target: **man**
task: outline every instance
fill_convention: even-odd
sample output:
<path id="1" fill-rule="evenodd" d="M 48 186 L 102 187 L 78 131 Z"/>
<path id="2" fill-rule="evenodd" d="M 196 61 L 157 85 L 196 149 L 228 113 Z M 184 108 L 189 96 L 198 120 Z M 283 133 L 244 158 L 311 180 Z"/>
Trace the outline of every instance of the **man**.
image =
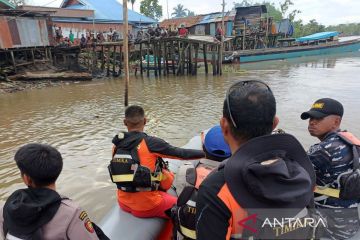
<path id="1" fill-rule="evenodd" d="M 86 48 L 87 43 L 87 39 L 85 38 L 84 34 L 81 35 L 80 44 L 81 49 L 82 48 Z"/>
<path id="2" fill-rule="evenodd" d="M 279 120 L 276 116 L 276 104 L 274 96 L 271 90 L 265 83 L 258 81 L 241 81 L 230 87 L 225 98 L 223 108 L 223 115 L 220 122 L 225 141 L 229 144 L 232 155 L 226 162 L 221 164 L 218 170 L 209 175 L 200 186 L 196 208 L 196 232 L 198 240 L 221 239 L 247 239 L 253 237 L 263 239 L 276 239 L 276 237 L 283 237 L 280 239 L 308 239 L 312 237 L 311 229 L 302 227 L 295 229 L 289 227 L 291 222 L 287 221 L 284 228 L 266 228 L 261 224 L 267 219 L 280 221 L 284 218 L 304 217 L 308 214 L 307 207 L 312 202 L 315 177 L 314 172 L 306 153 L 299 142 L 293 136 L 286 134 L 271 134 L 273 129 L 277 126 Z"/>
<path id="3" fill-rule="evenodd" d="M 93 226 L 86 212 L 81 209 L 77 204 L 68 198 L 60 195 L 56 192 L 56 181 L 62 170 L 63 163 L 61 154 L 54 148 L 48 145 L 38 144 L 27 144 L 19 149 L 15 155 L 15 161 L 20 171 L 22 180 L 29 188 L 16 190 L 7 200 L 2 211 L 0 211 L 0 229 L 1 235 L 8 239 L 42 239 L 46 240 L 61 239 L 90 239 L 98 239 Z"/>
<path id="4" fill-rule="evenodd" d="M 71 43 L 72 45 L 74 42 L 74 35 L 72 31 L 73 30 L 70 30 L 69 39 L 69 40 Z"/>
<path id="5" fill-rule="evenodd" d="M 134 216 L 146 218 L 151 217 L 159 217 L 169 219 L 169 210 L 176 202 L 176 197 L 164 192 L 172 186 L 173 174 L 167 170 L 162 158 L 193 159 L 204 157 L 204 153 L 199 150 L 182 149 L 172 146 L 160 138 L 149 136 L 143 132 L 147 121 L 142 107 L 138 106 L 129 106 L 125 112 L 124 124 L 127 128 L 129 132 L 122 132 L 114 137 L 113 141 L 113 159 L 110 167 L 113 181 L 117 183 L 118 189 L 117 196 L 120 207 L 125 211 L 132 213 Z M 132 176 L 130 181 L 125 179 L 128 175 Z M 116 175 L 120 176 L 116 182 Z M 150 174 L 149 181 L 146 180 Z M 129 166 L 128 170 L 125 166 Z"/>
<path id="6" fill-rule="evenodd" d="M 319 192 L 320 188 L 327 187 L 331 189 L 340 189 L 340 184 L 341 176 L 352 171 L 353 165 L 352 147 L 343 140 L 343 135 L 349 136 L 350 133 L 341 131 L 340 126 L 344 110 L 342 104 L 336 100 L 329 98 L 324 98 L 316 101 L 312 106 L 310 110 L 301 114 L 301 119 L 305 120 L 309 118 L 308 130 L 311 136 L 317 137 L 321 142 L 310 147 L 308 154 L 316 173 L 316 184 L 320 187 L 314 192 Z M 354 235 L 359 229 L 359 218 L 357 210 L 358 201 L 354 200 L 344 200 L 338 197 L 330 196 L 325 192 L 321 192 L 315 195 L 315 203 L 323 216 L 327 218 L 329 226 L 327 229 L 326 237 L 333 239 L 348 239 Z"/>

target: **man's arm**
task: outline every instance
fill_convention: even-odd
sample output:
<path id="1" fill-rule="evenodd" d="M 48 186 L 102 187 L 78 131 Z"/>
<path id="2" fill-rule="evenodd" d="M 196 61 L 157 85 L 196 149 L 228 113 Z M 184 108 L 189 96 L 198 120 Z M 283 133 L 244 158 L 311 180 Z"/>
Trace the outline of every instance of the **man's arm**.
<path id="1" fill-rule="evenodd" d="M 225 239 L 228 233 L 229 221 L 231 214 L 223 202 L 218 198 L 213 189 L 207 186 L 201 185 L 199 189 L 197 200 L 196 211 L 196 229 L 197 239 L 200 240 Z"/>
<path id="2" fill-rule="evenodd" d="M 186 159 L 196 159 L 205 157 L 204 151 L 200 150 L 186 149 L 175 147 L 171 145 L 165 141 L 159 138 L 155 137 L 149 137 L 145 139 L 149 150 L 153 153 L 155 153 L 161 157 L 167 158 Z"/>
<path id="3" fill-rule="evenodd" d="M 99 239 L 96 234 L 95 230 L 86 212 L 78 208 L 71 221 L 68 228 L 67 232 L 67 236 L 69 240 L 87 239 L 88 240 L 97 240 Z"/>
<path id="4" fill-rule="evenodd" d="M 310 161 L 311 161 L 315 171 L 317 178 L 317 184 L 326 184 L 332 182 L 331 176 L 330 175 L 328 180 L 324 179 L 325 178 L 325 174 L 328 173 L 331 168 L 332 164 L 331 163 L 331 156 L 329 152 L 323 148 L 320 144 L 317 144 L 309 148 L 308 154 Z"/>

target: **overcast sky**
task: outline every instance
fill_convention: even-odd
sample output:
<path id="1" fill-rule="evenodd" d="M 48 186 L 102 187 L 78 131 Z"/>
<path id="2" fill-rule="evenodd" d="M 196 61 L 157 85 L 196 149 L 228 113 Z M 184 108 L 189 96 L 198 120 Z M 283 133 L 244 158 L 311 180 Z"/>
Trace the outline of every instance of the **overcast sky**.
<path id="1" fill-rule="evenodd" d="M 292 8 L 299 9 L 301 12 L 297 18 L 307 22 L 312 19 L 315 19 L 322 24 L 327 25 L 332 25 L 342 23 L 360 22 L 360 0 L 293 0 L 294 4 Z M 167 1 L 168 1 L 168 6 L 170 18 L 174 7 L 178 4 L 182 4 L 186 8 L 198 14 L 203 14 L 213 12 L 218 12 L 222 10 L 221 4 L 223 0 L 158 0 L 163 7 L 163 18 L 167 18 Z M 62 0 L 27 0 L 27 2 L 33 5 L 45 6 L 53 6 L 57 7 L 61 4 Z M 225 0 L 226 5 L 225 10 L 230 10 L 233 6 L 233 2 L 241 2 L 241 0 Z M 139 12 L 140 0 L 136 0 L 134 7 L 134 10 Z M 272 0 L 275 4 L 279 5 L 279 3 L 284 1 Z M 96 0 L 99 1 L 103 1 L 105 5 L 107 0 Z M 129 4 L 129 8 L 131 8 L 131 4 Z M 252 2 L 257 2 L 256 0 Z"/>

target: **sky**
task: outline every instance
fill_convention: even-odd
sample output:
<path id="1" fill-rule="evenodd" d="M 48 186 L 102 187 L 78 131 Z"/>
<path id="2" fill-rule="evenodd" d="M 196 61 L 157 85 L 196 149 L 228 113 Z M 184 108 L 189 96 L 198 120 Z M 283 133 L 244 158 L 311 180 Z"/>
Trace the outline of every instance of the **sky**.
<path id="1" fill-rule="evenodd" d="M 335 25 L 341 23 L 350 23 L 355 22 L 360 23 L 360 0 L 293 0 L 294 4 L 289 10 L 293 9 L 297 9 L 302 12 L 296 17 L 306 23 L 311 19 L 315 19 L 320 23 L 326 25 Z M 222 5 L 221 7 L 222 0 L 159 0 L 159 4 L 163 6 L 163 19 L 167 19 L 167 6 L 168 6 L 170 18 L 174 8 L 177 4 L 181 4 L 188 9 L 195 12 L 195 14 L 204 14 L 212 12 L 218 12 L 222 11 Z M 28 4 L 42 6 L 60 7 L 62 0 L 26 0 Z M 241 2 L 241 0 L 225 0 L 225 11 L 231 10 L 234 2 Z M 136 0 L 134 7 L 134 10 L 139 12 L 140 6 L 140 0 Z M 279 6 L 279 2 L 284 2 L 277 0 L 269 0 L 275 3 L 275 5 Z M 99 1 L 103 1 L 105 5 L 107 0 L 97 0 Z M 131 4 L 129 2 L 127 7 L 131 8 Z M 122 0 L 118 0 L 120 1 L 122 4 Z M 252 2 L 257 2 L 256 0 Z"/>

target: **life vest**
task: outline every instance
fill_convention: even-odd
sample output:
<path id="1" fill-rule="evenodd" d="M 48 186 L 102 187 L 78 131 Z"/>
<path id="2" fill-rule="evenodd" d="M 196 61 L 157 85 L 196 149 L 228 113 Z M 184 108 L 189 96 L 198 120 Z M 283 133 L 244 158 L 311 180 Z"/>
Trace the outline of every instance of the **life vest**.
<path id="1" fill-rule="evenodd" d="M 166 186 L 162 186 L 161 182 L 166 179 L 173 177 L 170 171 L 167 171 L 167 163 L 165 163 L 161 157 L 157 158 L 156 166 L 155 167 L 155 171 L 151 171 L 148 167 L 143 166 L 140 164 L 140 160 L 138 156 L 137 150 L 140 144 L 143 140 L 146 135 L 145 134 L 141 134 L 137 136 L 137 138 L 134 145 L 132 143 L 132 147 L 126 148 L 121 148 L 116 146 L 113 150 L 113 157 L 108 166 L 109 173 L 111 178 L 112 182 L 116 183 L 118 189 L 127 192 L 132 192 L 153 191 L 158 190 L 162 187 L 170 187 L 165 184 Z"/>
<path id="2" fill-rule="evenodd" d="M 239 205 L 235 198 L 233 196 L 226 182 L 225 182 L 217 196 L 224 203 L 231 213 L 231 216 L 229 220 L 228 234 L 226 239 L 248 239 L 250 240 L 261 239 L 313 239 L 322 230 L 321 226 L 317 228 L 306 224 L 307 220 L 311 218 L 317 223 L 320 221 L 320 223 L 325 222 L 324 220 L 319 220 L 321 218 L 315 213 L 313 203 L 313 201 L 310 206 L 297 211 L 293 216 L 288 216 L 288 220 L 281 222 L 284 219 L 260 217 L 259 212 L 262 209 L 246 209 Z M 226 162 L 223 162 L 218 168 L 220 171 L 224 167 Z M 279 220 L 282 224 L 277 224 Z"/>
<path id="3" fill-rule="evenodd" d="M 196 233 L 195 229 L 196 221 L 196 209 L 197 193 L 200 185 L 209 173 L 215 169 L 220 163 L 215 161 L 204 159 L 198 161 L 187 162 L 180 167 L 178 171 L 174 182 L 174 186 L 179 196 L 177 201 L 177 205 L 172 208 L 172 216 L 174 223 L 174 235 L 178 235 L 176 234 L 179 233 L 186 238 L 191 239 L 196 239 Z"/>
<path id="4" fill-rule="evenodd" d="M 343 131 L 341 132 L 337 132 L 337 136 L 347 144 L 351 147 L 352 153 L 353 171 L 345 173 L 340 175 L 339 180 L 340 185 L 339 189 L 332 188 L 325 186 L 316 186 L 315 192 L 319 194 L 341 199 L 346 200 L 360 200 L 360 140 L 350 132 Z"/>

